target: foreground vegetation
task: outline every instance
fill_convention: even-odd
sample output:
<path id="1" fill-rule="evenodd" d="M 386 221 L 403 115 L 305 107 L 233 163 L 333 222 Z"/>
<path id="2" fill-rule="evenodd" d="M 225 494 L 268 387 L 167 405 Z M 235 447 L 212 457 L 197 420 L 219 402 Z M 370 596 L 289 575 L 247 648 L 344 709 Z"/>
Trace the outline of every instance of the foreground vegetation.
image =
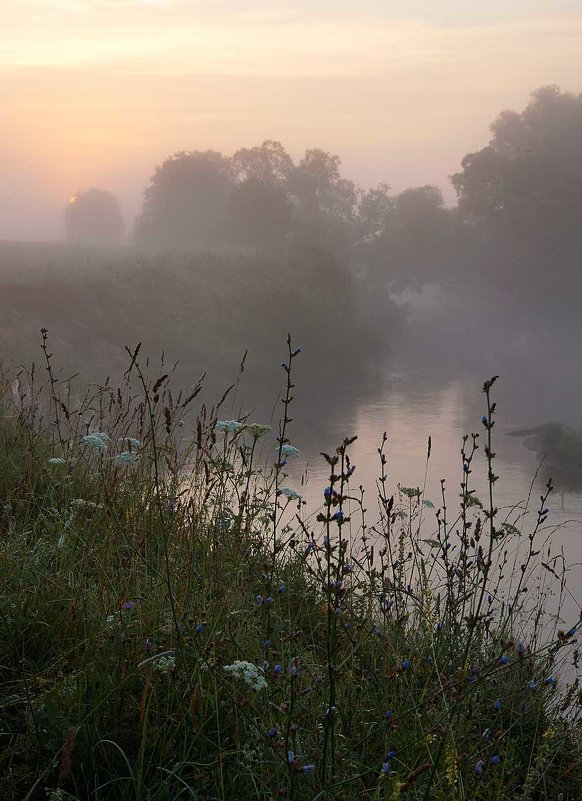
<path id="1" fill-rule="evenodd" d="M 388 474 L 389 442 L 380 442 L 377 513 L 358 486 L 348 438 L 327 459 L 330 476 L 318 509 L 311 510 L 286 472 L 298 452 L 293 443 L 293 371 L 299 352 L 289 339 L 280 427 L 277 433 L 243 415 L 229 420 L 229 397 L 193 413 L 200 384 L 183 394 L 171 391 L 167 370 L 150 377 L 138 347 L 131 355 L 124 386 L 91 388 L 83 396 L 55 379 L 45 332 L 43 341 L 49 380 L 43 387 L 33 372 L 3 378 L 0 432 L 0 743 L 1 797 L 8 799 L 268 799 L 577 799 L 582 795 L 581 700 L 577 678 L 577 620 L 560 630 L 544 609 L 558 606 L 566 591 L 563 563 L 549 545 L 547 490 L 535 511 L 517 507 L 505 518 L 495 508 L 493 380 L 486 382 L 482 433 L 462 442 L 460 503 L 443 495 L 436 505 L 419 488 L 399 487 Z M 484 467 L 489 477 L 489 497 L 478 499 L 472 487 L 473 471 Z"/>

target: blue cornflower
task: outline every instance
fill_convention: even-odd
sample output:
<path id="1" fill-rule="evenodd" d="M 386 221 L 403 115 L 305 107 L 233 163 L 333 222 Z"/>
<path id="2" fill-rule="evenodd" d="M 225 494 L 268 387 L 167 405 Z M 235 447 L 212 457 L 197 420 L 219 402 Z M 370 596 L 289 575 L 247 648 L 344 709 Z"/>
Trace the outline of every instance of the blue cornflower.
<path id="1" fill-rule="evenodd" d="M 264 647 L 270 647 L 271 642 L 270 639 L 266 639 L 264 642 Z"/>
<path id="2" fill-rule="evenodd" d="M 292 353 L 292 356 L 295 356 L 301 353 L 302 352 L 302 348 L 301 347 L 297 347 Z"/>
<path id="3" fill-rule="evenodd" d="M 346 563 L 346 564 L 343 565 L 342 570 L 344 574 L 348 573 L 352 570 L 351 565 Z"/>
<path id="4" fill-rule="evenodd" d="M 510 660 L 510 657 L 506 654 L 504 654 L 500 659 L 499 661 L 501 665 L 505 665 L 509 664 Z"/>
<path id="5" fill-rule="evenodd" d="M 305 773 L 313 771 L 315 766 L 313 765 L 315 764 L 309 764 L 302 766 L 301 770 Z"/>
<path id="6" fill-rule="evenodd" d="M 286 587 L 285 583 L 281 583 L 278 588 L 278 593 L 283 594 L 281 593 L 285 593 L 286 589 Z"/>
<path id="7" fill-rule="evenodd" d="M 266 601 L 268 605 L 269 604 L 270 605 L 274 603 L 274 599 L 270 596 L 269 596 Z"/>
<path id="8" fill-rule="evenodd" d="M 282 668 L 280 664 L 276 664 L 278 665 L 275 665 L 272 672 L 274 673 L 272 674 L 278 675 L 282 672 Z"/>
<path id="9" fill-rule="evenodd" d="M 389 709 L 388 709 L 385 714 L 385 718 L 388 722 L 391 719 L 393 714 L 391 710 Z"/>
<path id="10" fill-rule="evenodd" d="M 524 650 L 524 645 L 522 641 L 518 641 L 516 647 L 517 654 L 521 656 L 523 654 Z"/>
<path id="11" fill-rule="evenodd" d="M 388 753 L 386 756 L 386 760 L 389 761 L 395 757 L 396 755 L 396 751 L 392 750 L 388 752 Z"/>
<path id="12" fill-rule="evenodd" d="M 274 727 L 269 730 L 268 735 L 271 738 L 275 737 L 277 733 L 277 731 L 275 727 Z"/>
<path id="13" fill-rule="evenodd" d="M 491 757 L 491 761 L 490 759 L 492 765 L 496 765 L 500 764 L 501 760 L 500 756 L 499 755 L 495 755 Z"/>
<path id="14" fill-rule="evenodd" d="M 407 670 L 410 666 L 411 662 L 407 659 L 406 659 L 402 662 L 401 666 L 402 670 Z"/>
<path id="15" fill-rule="evenodd" d="M 485 765 L 484 760 L 480 760 L 476 763 L 475 768 L 475 773 L 477 776 L 481 776 L 483 772 Z"/>
<path id="16" fill-rule="evenodd" d="M 547 677 L 545 681 L 546 685 L 550 685 L 554 683 L 555 681 L 554 677 L 550 676 L 548 677 Z"/>
<path id="17" fill-rule="evenodd" d="M 501 707 L 501 705 L 500 700 L 496 700 L 494 703 L 494 708 L 496 711 L 500 711 Z"/>
<path id="18" fill-rule="evenodd" d="M 390 769 L 390 763 L 388 762 L 384 762 L 382 768 L 382 775 L 386 775 L 389 773 Z"/>
<path id="19" fill-rule="evenodd" d="M 201 623 L 196 626 L 195 633 L 197 634 L 201 634 L 203 630 L 204 626 L 205 625 Z"/>
<path id="20" fill-rule="evenodd" d="M 482 424 L 485 426 L 489 425 L 488 424 L 488 418 L 485 416 L 483 416 L 482 419 Z"/>
<path id="21" fill-rule="evenodd" d="M 343 522 L 344 518 L 344 512 L 340 510 L 339 510 L 332 516 L 332 520 L 336 521 L 339 523 Z"/>
<path id="22" fill-rule="evenodd" d="M 132 600 L 127 600 L 129 601 L 125 601 L 122 605 L 122 609 L 125 610 L 130 610 L 136 607 L 136 602 Z"/>

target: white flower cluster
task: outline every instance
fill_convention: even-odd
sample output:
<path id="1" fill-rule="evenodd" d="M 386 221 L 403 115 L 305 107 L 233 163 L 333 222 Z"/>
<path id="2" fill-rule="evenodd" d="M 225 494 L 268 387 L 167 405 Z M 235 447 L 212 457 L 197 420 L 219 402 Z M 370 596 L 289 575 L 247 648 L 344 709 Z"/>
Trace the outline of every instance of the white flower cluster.
<path id="1" fill-rule="evenodd" d="M 243 680 L 246 684 L 257 692 L 268 687 L 262 670 L 252 663 L 235 659 L 235 662 L 231 665 L 224 666 L 224 671 Z"/>
<path id="2" fill-rule="evenodd" d="M 157 660 L 154 665 L 154 670 L 158 671 L 165 674 L 170 672 L 174 670 L 176 665 L 176 660 L 175 656 L 171 655 L 165 656 L 160 656 Z"/>

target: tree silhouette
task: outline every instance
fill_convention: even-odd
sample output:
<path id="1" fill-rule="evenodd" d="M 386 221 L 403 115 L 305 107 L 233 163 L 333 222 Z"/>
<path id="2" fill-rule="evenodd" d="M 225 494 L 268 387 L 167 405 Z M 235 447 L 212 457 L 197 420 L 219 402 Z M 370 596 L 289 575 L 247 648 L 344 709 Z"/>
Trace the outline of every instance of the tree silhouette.
<path id="1" fill-rule="evenodd" d="M 70 198 L 65 210 L 65 229 L 66 239 L 70 242 L 81 244 L 110 246 L 119 244 L 124 232 L 124 224 L 119 203 L 115 195 L 110 192 L 96 188 L 92 188 L 85 191 L 80 191 Z"/>

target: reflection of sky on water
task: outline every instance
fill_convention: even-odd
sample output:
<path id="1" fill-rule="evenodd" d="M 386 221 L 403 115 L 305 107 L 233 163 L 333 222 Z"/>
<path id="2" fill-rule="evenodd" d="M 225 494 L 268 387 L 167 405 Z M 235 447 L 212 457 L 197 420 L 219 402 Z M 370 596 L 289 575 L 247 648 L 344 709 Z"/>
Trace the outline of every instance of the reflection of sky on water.
<path id="1" fill-rule="evenodd" d="M 318 451 L 327 449 L 330 453 L 346 436 L 359 435 L 350 449 L 351 458 L 357 469 L 352 481 L 352 488 L 362 484 L 366 490 L 369 518 L 375 517 L 375 487 L 380 468 L 378 450 L 384 430 L 388 436 L 388 494 L 395 492 L 398 484 L 415 487 L 424 483 L 428 436 L 432 439 L 431 457 L 428 466 L 425 497 L 440 505 L 442 477 L 446 482 L 449 520 L 453 520 L 453 507 L 458 505 L 462 473 L 461 446 L 464 433 L 478 432 L 484 442 L 485 431 L 480 421 L 485 409 L 485 400 L 479 382 L 455 379 L 440 387 L 430 386 L 424 388 L 404 377 L 379 400 L 359 400 L 340 417 L 319 428 L 314 424 L 303 442 L 299 424 L 291 440 L 302 449 L 302 464 L 289 465 L 290 479 L 298 489 L 302 471 L 307 468 L 308 480 L 304 493 L 310 511 L 322 502 L 322 490 L 328 483 L 329 469 Z M 522 526 L 525 533 L 534 525 L 547 476 L 542 467 L 536 478 L 537 457 L 523 447 L 519 439 L 505 435 L 515 421 L 505 421 L 500 407 L 494 432 L 495 472 L 500 477 L 495 486 L 494 504 L 500 509 L 498 520 L 515 520 L 519 512 L 514 510 L 516 503 L 523 507 L 530 496 L 528 511 Z M 550 513 L 546 526 L 559 527 L 550 537 L 554 554 L 563 544 L 567 563 L 572 566 L 569 582 L 571 594 L 564 607 L 569 619 L 578 615 L 578 598 L 582 601 L 582 571 L 575 563 L 582 563 L 582 520 L 582 487 L 564 476 L 553 475 L 555 489 L 548 503 Z M 488 495 L 486 460 L 480 448 L 476 453 L 470 480 L 477 495 L 485 501 Z M 435 528 L 434 517 L 426 514 L 427 538 Z"/>

